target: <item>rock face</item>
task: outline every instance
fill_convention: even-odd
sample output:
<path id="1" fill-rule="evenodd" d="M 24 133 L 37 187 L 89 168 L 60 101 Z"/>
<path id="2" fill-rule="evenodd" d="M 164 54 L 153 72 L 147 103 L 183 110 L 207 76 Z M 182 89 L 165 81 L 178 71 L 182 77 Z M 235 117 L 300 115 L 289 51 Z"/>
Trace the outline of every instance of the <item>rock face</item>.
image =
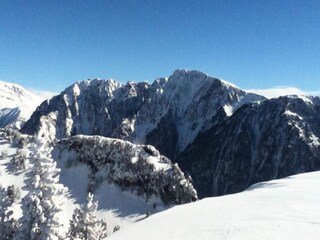
<path id="1" fill-rule="evenodd" d="M 259 104 L 248 104 L 241 108 L 225 121 L 218 124 L 196 138 L 193 144 L 183 153 L 179 157 L 177 161 L 182 169 L 190 173 L 193 179 L 193 183 L 200 197 L 220 195 L 242 191 L 254 183 L 272 179 L 279 178 L 298 173 L 320 170 L 320 99 L 315 97 L 279 97 L 281 98 L 264 101 Z"/>
<path id="2" fill-rule="evenodd" d="M 98 136 L 89 136 L 80 135 L 60 140 L 54 151 L 54 155 L 56 159 L 68 157 L 67 165 L 77 164 L 81 162 L 90 166 L 92 170 L 92 188 L 97 187 L 97 184 L 101 184 L 97 180 L 101 181 L 101 175 L 108 182 L 113 182 L 126 190 L 134 191 L 139 195 L 146 198 L 155 197 L 160 198 L 164 204 L 171 205 L 191 202 L 197 200 L 197 194 L 191 183 L 184 175 L 178 166 L 162 155 L 152 146 L 148 145 L 136 145 L 126 141 Z M 99 178 L 93 176 L 98 172 Z"/>
<path id="3" fill-rule="evenodd" d="M 168 79 L 163 78 L 157 79 L 151 84 L 129 82 L 124 85 L 112 80 L 95 80 L 76 83 L 57 96 L 43 103 L 32 116 L 22 129 L 22 133 L 34 134 L 40 130 L 47 134 L 50 139 L 58 138 L 59 139 L 79 134 L 107 136 L 126 140 L 136 143 L 144 143 L 153 145 L 169 158 L 173 159 L 191 143 L 199 133 L 203 132 L 213 126 L 217 120 L 216 115 L 220 110 L 226 115 L 230 115 L 238 108 L 245 103 L 264 99 L 263 97 L 253 94 L 248 94 L 232 85 L 223 81 L 208 76 L 200 72 L 194 71 L 178 70 Z"/>

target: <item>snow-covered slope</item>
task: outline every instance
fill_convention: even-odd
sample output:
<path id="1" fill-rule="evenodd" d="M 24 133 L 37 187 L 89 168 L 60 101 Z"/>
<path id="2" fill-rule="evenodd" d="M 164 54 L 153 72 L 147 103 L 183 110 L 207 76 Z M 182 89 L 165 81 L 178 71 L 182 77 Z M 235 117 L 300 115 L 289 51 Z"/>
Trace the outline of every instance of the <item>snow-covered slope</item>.
<path id="1" fill-rule="evenodd" d="M 203 73 L 196 71 L 177 70 L 168 78 L 158 78 L 152 84 L 128 82 L 124 85 L 112 80 L 94 80 L 75 83 L 60 94 L 49 101 L 44 102 L 22 129 L 24 133 L 33 134 L 44 128 L 50 139 L 67 137 L 78 134 L 94 135 L 94 134 L 128 140 L 135 143 L 152 144 L 163 154 L 172 159 L 194 140 L 197 135 L 214 125 L 218 120 L 215 116 L 219 113 L 230 116 L 237 109 L 245 103 L 264 99 L 263 97 L 253 94 L 248 94 L 233 85 L 221 80 L 210 77 Z"/>
<path id="2" fill-rule="evenodd" d="M 313 173 L 302 174 L 283 179 L 260 183 L 251 187 L 246 191 L 241 193 L 219 197 L 203 199 L 197 202 L 176 207 L 152 216 L 144 221 L 133 225 L 129 228 L 119 232 L 110 237 L 110 239 L 148 240 L 150 239 L 157 240 L 169 239 L 176 240 L 207 240 L 211 239 L 228 240 L 245 240 L 270 240 L 274 239 L 291 240 L 299 240 L 303 239 L 314 240 L 319 239 L 320 233 L 320 172 L 311 172 Z"/>
<path id="3" fill-rule="evenodd" d="M 33 94 L 29 92 L 22 87 L 18 85 L 1 81 L 0 82 L 0 127 L 11 126 L 20 129 L 21 125 L 27 120 L 28 120 L 31 115 L 36 108 L 44 99 Z"/>

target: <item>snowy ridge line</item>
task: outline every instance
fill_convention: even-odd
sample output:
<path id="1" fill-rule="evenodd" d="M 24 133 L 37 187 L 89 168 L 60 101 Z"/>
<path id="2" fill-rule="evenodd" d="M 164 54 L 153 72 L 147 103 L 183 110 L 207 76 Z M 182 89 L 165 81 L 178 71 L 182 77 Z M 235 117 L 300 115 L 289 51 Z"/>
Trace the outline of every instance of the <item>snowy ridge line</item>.
<path id="1" fill-rule="evenodd" d="M 152 197 L 160 197 L 164 204 L 171 205 L 191 202 L 197 200 L 197 195 L 195 190 L 190 182 L 184 175 L 177 164 L 172 164 L 170 160 L 163 156 L 153 147 L 149 145 L 136 145 L 126 141 L 98 136 L 89 136 L 80 135 L 60 140 L 57 144 L 55 156 L 67 154 L 67 152 L 75 152 L 75 155 L 69 159 L 69 165 L 77 164 L 77 161 L 87 164 L 93 169 L 93 172 L 99 172 L 100 176 L 102 174 L 106 177 L 104 178 L 112 181 L 125 189 L 129 189 L 139 195 L 141 195 L 147 200 Z"/>

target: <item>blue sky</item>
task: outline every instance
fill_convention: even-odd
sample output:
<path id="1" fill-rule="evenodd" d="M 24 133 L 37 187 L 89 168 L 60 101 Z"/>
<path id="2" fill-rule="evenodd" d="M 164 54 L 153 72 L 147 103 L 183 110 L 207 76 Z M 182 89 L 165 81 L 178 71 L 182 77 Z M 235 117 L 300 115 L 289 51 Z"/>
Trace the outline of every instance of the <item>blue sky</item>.
<path id="1" fill-rule="evenodd" d="M 152 81 L 157 77 L 170 75 L 176 69 L 196 69 L 216 77 L 222 78 L 243 88 L 270 88 L 274 86 L 293 86 L 308 91 L 320 90 L 320 0 L 229 0 L 220 1 L 162 0 L 105 0 L 101 1 L 45 0 L 0 0 L 0 79 L 17 83 L 30 88 L 52 91 L 59 91 L 76 81 L 91 78 L 112 78 L 124 82 L 129 80 L 138 81 Z"/>

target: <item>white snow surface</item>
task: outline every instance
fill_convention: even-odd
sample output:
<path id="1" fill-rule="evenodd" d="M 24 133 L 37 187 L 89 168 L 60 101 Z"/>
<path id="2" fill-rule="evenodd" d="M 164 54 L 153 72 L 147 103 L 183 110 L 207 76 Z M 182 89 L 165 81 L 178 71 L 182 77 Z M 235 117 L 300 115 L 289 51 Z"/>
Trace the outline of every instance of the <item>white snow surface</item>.
<path id="1" fill-rule="evenodd" d="M 28 119 L 36 108 L 44 99 L 28 91 L 22 87 L 16 84 L 8 83 L 0 80 L 0 127 L 4 127 L 8 125 L 14 126 L 19 129 L 22 123 Z"/>
<path id="2" fill-rule="evenodd" d="M 317 172 L 307 173 L 296 175 L 283 179 L 260 183 L 254 185 L 247 190 L 241 193 L 211 198 L 204 199 L 200 201 L 175 207 L 165 211 L 151 216 L 145 220 L 133 225 L 128 228 L 118 232 L 108 239 L 153 240 L 161 240 L 165 239 L 176 240 L 205 240 L 209 239 L 230 240 L 242 239 L 249 240 L 261 240 L 282 239 L 299 240 L 303 239 L 314 240 L 319 239 L 320 233 L 320 171 Z"/>
<path id="3" fill-rule="evenodd" d="M 289 111 L 291 110 L 286 110 L 284 113 L 284 115 L 292 116 L 297 118 L 301 120 L 304 119 L 296 113 Z"/>

